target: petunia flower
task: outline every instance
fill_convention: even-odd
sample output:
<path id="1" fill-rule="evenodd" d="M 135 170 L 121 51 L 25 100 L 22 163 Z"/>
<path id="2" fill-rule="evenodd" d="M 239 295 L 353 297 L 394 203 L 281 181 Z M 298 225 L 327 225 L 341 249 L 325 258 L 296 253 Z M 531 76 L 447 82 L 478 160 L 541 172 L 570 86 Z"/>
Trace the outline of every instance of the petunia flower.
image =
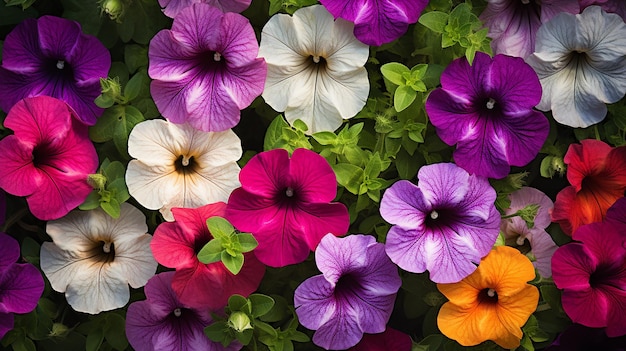
<path id="1" fill-rule="evenodd" d="M 557 339 L 549 347 L 544 350 L 549 351 L 587 351 L 591 350 L 614 351 L 624 351 L 626 343 L 626 335 L 615 338 L 608 338 L 603 328 L 591 328 L 578 324 L 573 324 L 560 334 Z"/>
<path id="2" fill-rule="evenodd" d="M 583 140 L 578 144 L 571 144 L 564 158 L 564 162 L 568 165 L 567 172 L 567 179 L 571 185 L 561 190 L 557 195 L 551 216 L 553 221 L 559 223 L 562 229 L 566 234 L 571 235 L 576 229 L 582 225 L 600 221 L 604 218 L 607 209 L 623 196 L 626 189 L 626 146 L 612 148 L 607 144 L 601 141 L 591 139 Z"/>
<path id="3" fill-rule="evenodd" d="M 564 12 L 578 14 L 580 8 L 578 0 L 488 0 L 488 4 L 479 17 L 489 30 L 488 35 L 492 39 L 491 44 L 494 53 L 520 57 L 525 58 L 534 52 L 536 34 L 539 27 L 559 13 Z"/>
<path id="4" fill-rule="evenodd" d="M 4 233 L 0 233 L 0 340 L 9 331 L 13 329 L 14 321 L 13 313 L 28 313 L 35 309 L 44 289 L 44 280 L 39 271 L 34 265 L 27 263 L 15 263 L 20 257 L 20 247 L 17 241 L 10 236 Z"/>
<path id="5" fill-rule="evenodd" d="M 282 148 L 259 153 L 252 158 L 240 172 L 241 187 L 233 191 L 227 203 L 226 217 L 240 231 L 251 232 L 259 243 L 254 252 L 262 263 L 273 267 L 280 267 L 301 262 L 306 259 L 310 251 L 314 251 L 322 238 L 328 233 L 341 236 L 347 232 L 349 225 L 349 216 L 346 206 L 339 202 L 330 203 L 336 196 L 337 185 L 335 173 L 323 157 L 310 150 L 300 148 L 295 150 L 290 158 L 288 152 Z"/>
<path id="6" fill-rule="evenodd" d="M 611 13 L 615 13 L 619 15 L 626 21 L 626 3 L 622 0 L 579 0 L 580 4 L 581 10 L 583 10 L 588 7 L 596 5 L 601 7 L 605 11 Z"/>
<path id="7" fill-rule="evenodd" d="M 171 284 L 180 302 L 190 307 L 201 308 L 208 308 L 214 311 L 218 310 L 226 306 L 229 297 L 234 294 L 247 296 L 257 289 L 264 275 L 265 268 L 252 252 L 244 254 L 244 264 L 241 270 L 237 275 L 233 275 L 221 262 L 206 264 L 201 263 L 196 256 L 199 250 L 213 238 L 207 227 L 207 219 L 214 216 L 225 217 L 226 205 L 223 201 L 194 209 L 178 208 L 172 209 L 175 221 L 161 223 L 156 229 L 150 245 L 153 254 L 158 263 L 167 267 L 177 269 Z"/>
<path id="8" fill-rule="evenodd" d="M 241 349 L 242 345 L 234 343 L 224 348 L 220 343 L 211 341 L 204 333 L 204 328 L 213 322 L 208 309 L 190 307 L 180 302 L 172 288 L 172 283 L 175 273 L 170 271 L 157 274 L 148 281 L 144 289 L 146 300 L 134 302 L 129 305 L 126 317 L 126 334 L 129 342 L 133 349 L 139 351 L 235 351 Z"/>
<path id="9" fill-rule="evenodd" d="M 300 323 L 305 327 L 315 331 L 312 339 L 315 344 L 326 349 L 341 350 L 355 346 L 365 333 L 380 333 L 384 331 L 392 312 L 396 295 L 401 283 L 397 268 L 385 254 L 384 245 L 376 242 L 374 237 L 366 235 L 350 235 L 340 239 L 328 233 L 321 241 L 315 254 L 316 265 L 322 274 L 307 279 L 296 288 L 294 295 L 294 303 Z"/>
<path id="10" fill-rule="evenodd" d="M 268 65 L 267 78 L 262 96 L 271 107 L 278 111 L 284 111 L 285 118 L 292 124 L 297 118 L 301 120 L 309 127 L 307 133 L 336 130 L 344 120 L 353 117 L 364 107 L 369 91 L 369 80 L 364 66 L 369 56 L 368 46 L 358 41 L 352 33 L 353 24 L 341 19 L 333 20 L 332 15 L 320 4 L 299 9 L 291 16 L 284 14 L 273 15 L 262 30 L 259 56 L 264 57 Z"/>
<path id="11" fill-rule="evenodd" d="M 623 310 L 626 305 L 626 232 L 626 218 L 622 217 L 626 211 L 626 198 L 621 198 L 607 211 L 607 221 L 593 223 L 581 226 L 574 233 L 572 238 L 576 241 L 561 246 L 555 253 L 552 260 L 553 279 L 557 287 L 562 290 L 562 304 L 563 308 L 572 321 L 593 328 L 599 328 L 606 327 L 606 333 L 609 337 L 613 337 L 626 335 L 626 315 Z"/>
<path id="12" fill-rule="evenodd" d="M 599 122 L 605 118 L 607 111 L 606 103 L 618 102 L 626 92 L 626 23 L 619 15 L 604 12 L 598 5 L 586 8 L 581 14 L 575 15 L 562 13 L 542 25 L 537 33 L 535 53 L 528 57 L 527 61 L 538 74 L 543 90 L 541 101 L 536 108 L 545 111 L 551 110 L 556 121 L 567 126 L 584 128 Z"/>
<path id="13" fill-rule="evenodd" d="M 3 44 L 2 61 L 0 68 L 0 108 L 6 112 L 20 100 L 28 97 L 44 95 L 55 97 L 68 103 L 76 113 L 75 117 L 85 124 L 93 126 L 103 110 L 93 102 L 101 94 L 100 78 L 107 77 L 111 62 L 110 53 L 96 37 L 84 34 L 78 22 L 52 16 L 43 16 L 38 19 L 25 19 L 8 34 Z"/>
<path id="14" fill-rule="evenodd" d="M 150 89 L 157 108 L 165 118 L 174 123 L 181 124 L 187 122 L 197 129 L 204 131 L 223 131 L 235 126 L 240 121 L 240 110 L 250 105 L 253 100 L 263 92 L 267 68 L 263 59 L 257 57 L 258 45 L 254 31 L 248 20 L 238 13 L 223 13 L 219 9 L 204 3 L 196 3 L 183 9 L 175 18 L 171 29 L 158 32 L 150 42 L 148 54 L 149 58 L 148 75 L 153 79 Z"/>
<path id="15" fill-rule="evenodd" d="M 390 327 L 387 327 L 383 333 L 369 334 L 365 334 L 359 343 L 347 350 L 350 351 L 387 351 L 391 350 L 398 351 L 410 351 L 412 346 L 412 341 L 410 336 L 404 333 Z"/>
<path id="16" fill-rule="evenodd" d="M 354 35 L 362 42 L 368 45 L 379 46 L 397 39 L 406 33 L 409 25 L 410 24 L 416 23 L 421 13 L 428 4 L 428 0 L 319 0 L 335 18 L 340 18 L 354 23 Z"/>
<path id="17" fill-rule="evenodd" d="M 494 204 L 497 195 L 486 178 L 469 174 L 461 168 L 451 163 L 440 163 L 422 167 L 418 173 L 418 182 L 417 186 L 406 180 L 400 180 L 387 189 L 383 195 L 380 206 L 380 214 L 385 220 L 393 225 L 388 232 L 386 242 L 386 251 L 393 262 L 406 271 L 417 273 L 429 271 L 431 280 L 437 283 L 446 283 L 457 282 L 474 272 L 482 257 L 488 254 L 495 242 L 499 233 L 500 216 Z"/>
<path id="18" fill-rule="evenodd" d="M 509 174 L 510 166 L 524 166 L 535 158 L 547 137 L 549 129 L 549 121 L 541 112 L 532 109 L 541 99 L 541 87 L 535 73 L 522 59 L 498 54 L 492 59 L 486 53 L 477 52 L 472 65 L 464 57 L 454 60 L 443 72 L 441 78 L 442 87 L 432 91 L 426 102 L 425 107 L 431 122 L 435 126 L 438 136 L 449 145 L 457 144 L 453 156 L 456 163 L 470 173 L 492 178 L 502 178 Z"/>
<path id="19" fill-rule="evenodd" d="M 120 218 L 114 219 L 100 208 L 89 211 L 73 211 L 61 219 L 48 222 L 46 229 L 53 241 L 42 243 L 40 257 L 41 267 L 54 290 L 64 293 L 69 304 L 76 311 L 94 314 L 123 307 L 128 303 L 130 296 L 128 284 L 134 288 L 141 288 L 155 274 L 157 263 L 151 254 L 149 245 L 152 237 L 148 234 L 145 215 L 138 209 L 127 203 L 122 203 Z"/>
<path id="20" fill-rule="evenodd" d="M 236 162 L 242 155 L 241 140 L 230 129 L 222 132 L 202 132 L 187 124 L 180 125 L 161 120 L 149 120 L 137 124 L 130 133 L 128 144 L 129 155 L 136 159 L 129 162 L 125 177 L 129 192 L 142 206 L 152 210 L 160 209 L 165 219 L 172 222 L 171 207 L 198 207 L 210 203 L 227 200 L 232 190 L 239 186 L 238 176 L 240 169 Z"/>
<path id="21" fill-rule="evenodd" d="M 550 212 L 552 212 L 553 204 L 549 197 L 539 190 L 528 187 L 524 187 L 508 195 L 511 203 L 509 208 L 505 210 L 505 215 L 512 215 L 530 205 L 534 205 L 539 206 L 534 221 L 534 227 L 528 228 L 527 224 L 519 215 L 514 217 L 501 220 L 500 228 L 505 238 L 506 244 L 517 248 L 524 254 L 532 256 L 536 260 L 532 263 L 538 270 L 541 276 L 547 278 L 551 277 L 551 262 L 552 256 L 556 250 L 557 246 L 545 229 L 551 224 Z"/>
<path id="22" fill-rule="evenodd" d="M 252 0 L 158 0 L 159 4 L 163 9 L 163 13 L 170 18 L 174 18 L 185 8 L 197 3 L 205 3 L 213 6 L 219 9 L 223 12 L 233 12 L 240 13 L 249 7 Z"/>
<path id="23" fill-rule="evenodd" d="M 488 340 L 492 340 L 501 347 L 508 349 L 514 349 L 518 347 L 523 334 L 521 328 L 536 309 L 539 297 L 539 292 L 537 287 L 526 283 L 535 278 L 535 271 L 530 261 L 516 249 L 506 246 L 498 246 L 483 258 L 477 270 L 472 274 L 458 283 L 446 284 L 437 284 L 438 290 L 450 300 L 442 306 L 437 317 L 437 325 L 443 334 L 464 346 L 474 346 Z"/>
<path id="24" fill-rule="evenodd" d="M 44 220 L 48 220 L 60 218 L 82 203 L 93 189 L 87 182 L 88 175 L 94 173 L 98 166 L 98 158 L 95 148 L 89 139 L 87 126 L 80 123 L 66 103 L 48 96 L 40 96 L 21 100 L 11 109 L 4 122 L 6 128 L 11 129 L 14 133 L 0 140 L 0 188 L 13 195 L 25 196 L 30 210 L 35 217 Z"/>

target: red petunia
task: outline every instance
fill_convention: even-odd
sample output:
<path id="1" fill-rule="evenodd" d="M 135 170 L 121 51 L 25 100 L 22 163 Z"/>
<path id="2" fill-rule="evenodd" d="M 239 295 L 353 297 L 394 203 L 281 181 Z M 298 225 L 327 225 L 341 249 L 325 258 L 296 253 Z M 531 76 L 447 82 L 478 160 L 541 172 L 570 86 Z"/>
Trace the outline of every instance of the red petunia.
<path id="1" fill-rule="evenodd" d="M 583 140 L 578 144 L 571 144 L 565 156 L 564 161 L 568 165 L 567 178 L 571 185 L 561 190 L 557 195 L 552 214 L 552 221 L 559 223 L 564 232 L 571 236 L 574 231 L 582 225 L 601 221 L 605 216 L 607 209 L 623 196 L 626 190 L 626 146 L 612 148 L 601 140 Z"/>

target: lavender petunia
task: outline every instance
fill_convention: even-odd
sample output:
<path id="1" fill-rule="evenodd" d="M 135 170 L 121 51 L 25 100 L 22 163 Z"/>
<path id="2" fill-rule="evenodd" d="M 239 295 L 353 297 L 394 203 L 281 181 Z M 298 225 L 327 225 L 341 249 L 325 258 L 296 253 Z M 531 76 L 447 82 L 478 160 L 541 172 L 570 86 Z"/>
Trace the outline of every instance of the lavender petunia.
<path id="1" fill-rule="evenodd" d="M 209 340 L 204 333 L 204 328 L 212 322 L 209 310 L 202 308 L 191 308 L 181 303 L 172 289 L 172 280 L 175 272 L 169 271 L 154 275 L 147 283 L 144 289 L 146 300 L 134 302 L 128 308 L 126 319 L 126 335 L 131 346 L 138 351 L 235 351 L 241 349 L 241 344 L 233 343 L 225 348 L 219 343 Z"/>
<path id="2" fill-rule="evenodd" d="M 22 98 L 45 95 L 55 97 L 68 103 L 74 110 L 80 121 L 88 125 L 94 125 L 103 111 L 93 102 L 101 93 L 100 79 L 107 76 L 111 64 L 110 53 L 97 38 L 83 33 L 78 22 L 52 16 L 44 16 L 38 19 L 26 19 L 7 35 L 3 45 L 2 64 L 0 68 L 0 107 L 6 112 Z"/>
<path id="3" fill-rule="evenodd" d="M 419 171 L 417 186 L 406 180 L 401 180 L 392 185 L 384 194 L 380 206 L 380 213 L 385 220 L 393 225 L 387 234 L 386 251 L 393 262 L 406 271 L 417 273 L 429 271 L 431 280 L 437 283 L 452 283 L 460 281 L 474 271 L 481 258 L 487 255 L 495 242 L 499 232 L 500 216 L 494 204 L 497 195 L 486 178 L 470 174 L 452 163 L 440 163 L 422 167 Z"/>
<path id="4" fill-rule="evenodd" d="M 204 131 L 222 131 L 235 126 L 240 120 L 240 110 L 250 105 L 253 100 L 263 92 L 267 69 L 264 59 L 257 58 L 258 45 L 254 31 L 248 20 L 238 13 L 223 13 L 218 9 L 203 2 L 184 8 L 174 20 L 171 30 L 163 30 L 157 33 L 150 43 L 149 50 L 149 74 L 152 79 L 151 90 L 156 106 L 163 116 L 171 122 L 179 124 L 187 122 L 195 128 Z"/>
<path id="5" fill-rule="evenodd" d="M 213 6 L 224 12 L 235 12 L 239 13 L 248 8 L 251 3 L 251 0 L 158 0 L 159 4 L 163 9 L 163 13 L 170 18 L 175 18 L 183 9 L 196 3 L 205 3 Z"/>
<path id="6" fill-rule="evenodd" d="M 375 241 L 374 237 L 365 235 L 351 235 L 340 239 L 329 233 L 321 241 L 316 251 L 315 258 L 317 266 L 323 274 L 312 277 L 304 281 L 295 291 L 294 302 L 300 323 L 305 327 L 316 331 L 313 336 L 313 343 L 326 349 L 342 350 L 356 345 L 365 333 L 380 333 L 384 331 L 393 309 L 395 298 L 401 283 L 396 267 L 389 259 L 384 250 L 384 245 Z"/>
<path id="7" fill-rule="evenodd" d="M 598 5 L 586 8 L 581 14 L 575 15 L 564 13 L 560 14 L 541 26 L 537 33 L 535 53 L 528 57 L 527 61 L 538 74 L 543 90 L 541 100 L 537 108 L 544 111 L 552 110 L 555 121 L 568 126 L 584 128 L 599 122 L 605 118 L 607 111 L 606 103 L 618 102 L 626 92 L 626 24 L 619 15 L 604 12 Z"/>
<path id="8" fill-rule="evenodd" d="M 421 13 L 428 3 L 428 0 L 319 0 L 335 18 L 342 18 L 355 24 L 354 29 L 354 35 L 362 42 L 369 45 L 379 46 L 397 39 L 407 32 L 409 24 L 416 23 Z"/>
<path id="9" fill-rule="evenodd" d="M 541 148 L 549 132 L 549 122 L 543 114 L 532 109 L 541 100 L 541 85 L 533 69 L 520 58 L 497 54 L 492 60 L 486 53 L 477 52 L 472 66 L 464 57 L 455 60 L 443 71 L 441 78 L 442 88 L 435 89 L 428 97 L 425 107 L 431 122 L 435 126 L 438 136 L 449 145 L 457 144 L 453 155 L 455 162 L 470 173 L 493 178 L 502 178 L 509 174 L 510 166 L 523 166 L 533 160 Z"/>

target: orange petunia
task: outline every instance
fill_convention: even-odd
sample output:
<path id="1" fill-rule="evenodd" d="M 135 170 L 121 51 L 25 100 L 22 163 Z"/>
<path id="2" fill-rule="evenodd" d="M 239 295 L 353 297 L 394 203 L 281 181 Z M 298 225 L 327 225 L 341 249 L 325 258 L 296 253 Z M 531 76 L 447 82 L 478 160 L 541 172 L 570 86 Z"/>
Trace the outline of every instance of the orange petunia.
<path id="1" fill-rule="evenodd" d="M 571 144 L 563 160 L 568 164 L 567 179 L 571 185 L 560 191 L 557 195 L 552 214 L 552 221 L 559 223 L 564 232 L 571 236 L 574 231 L 582 225 L 602 221 L 608 208 L 624 195 L 626 188 L 626 146 L 612 148 L 607 144 L 601 141 L 590 139 L 581 141 L 580 144 Z"/>
<path id="2" fill-rule="evenodd" d="M 521 328 L 535 310 L 539 300 L 539 292 L 536 287 L 526 283 L 535 277 L 534 267 L 528 258 L 515 249 L 507 246 L 498 246 L 482 259 L 476 271 L 458 283 L 444 284 L 437 284 L 439 291 L 445 295 L 449 301 L 443 305 L 438 314 L 437 323 L 441 332 L 449 338 L 455 340 L 463 346 L 475 346 L 489 339 L 504 348 L 511 349 L 518 347 L 523 334 Z"/>

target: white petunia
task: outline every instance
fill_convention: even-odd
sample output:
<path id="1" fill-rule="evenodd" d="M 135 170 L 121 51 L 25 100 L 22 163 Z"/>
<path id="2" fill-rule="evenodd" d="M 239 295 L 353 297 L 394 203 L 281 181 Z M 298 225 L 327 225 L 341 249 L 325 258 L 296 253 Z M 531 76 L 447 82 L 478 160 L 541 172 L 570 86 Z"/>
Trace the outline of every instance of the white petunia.
<path id="1" fill-rule="evenodd" d="M 542 25 L 537 32 L 535 53 L 528 57 L 527 62 L 537 71 L 543 90 L 542 99 L 537 108 L 544 111 L 551 110 L 556 121 L 562 124 L 573 127 L 587 127 L 603 120 L 607 112 L 606 103 L 614 103 L 621 99 L 626 92 L 626 24 L 619 15 L 605 12 L 599 6 L 590 6 L 578 15 L 562 13 Z"/>
<path id="2" fill-rule="evenodd" d="M 152 210 L 160 210 L 166 220 L 173 221 L 171 208 L 176 207 L 193 208 L 220 201 L 226 202 L 232 190 L 240 186 L 238 178 L 240 169 L 236 162 L 242 155 L 241 141 L 231 129 L 221 132 L 205 132 L 197 130 L 187 124 L 176 124 L 163 120 L 147 120 L 136 125 L 129 135 L 128 150 L 129 154 L 136 159 L 129 162 L 125 178 L 129 192 L 142 206 Z"/>
<path id="3" fill-rule="evenodd" d="M 60 219 L 48 222 L 46 229 L 53 241 L 43 243 L 40 254 L 40 264 L 53 289 L 64 293 L 69 304 L 76 311 L 94 314 L 123 307 L 128 303 L 130 297 L 129 286 L 140 289 L 155 273 L 158 263 L 154 260 L 149 246 L 152 236 L 147 231 L 146 218 L 142 212 L 128 203 L 122 203 L 120 218 L 114 219 L 99 208 L 91 211 L 74 211 Z"/>
<path id="4" fill-rule="evenodd" d="M 284 111 L 285 118 L 292 124 L 298 118 L 309 126 L 308 133 L 336 130 L 344 120 L 353 117 L 364 107 L 369 91 L 369 80 L 364 66 L 369 56 L 369 47 L 356 39 L 353 33 L 353 23 L 340 19 L 334 20 L 332 16 L 321 4 L 298 9 L 293 15 L 279 14 L 272 17 L 262 30 L 259 56 L 263 57 L 269 67 L 264 91 L 262 95 L 266 102 L 277 111 Z"/>

